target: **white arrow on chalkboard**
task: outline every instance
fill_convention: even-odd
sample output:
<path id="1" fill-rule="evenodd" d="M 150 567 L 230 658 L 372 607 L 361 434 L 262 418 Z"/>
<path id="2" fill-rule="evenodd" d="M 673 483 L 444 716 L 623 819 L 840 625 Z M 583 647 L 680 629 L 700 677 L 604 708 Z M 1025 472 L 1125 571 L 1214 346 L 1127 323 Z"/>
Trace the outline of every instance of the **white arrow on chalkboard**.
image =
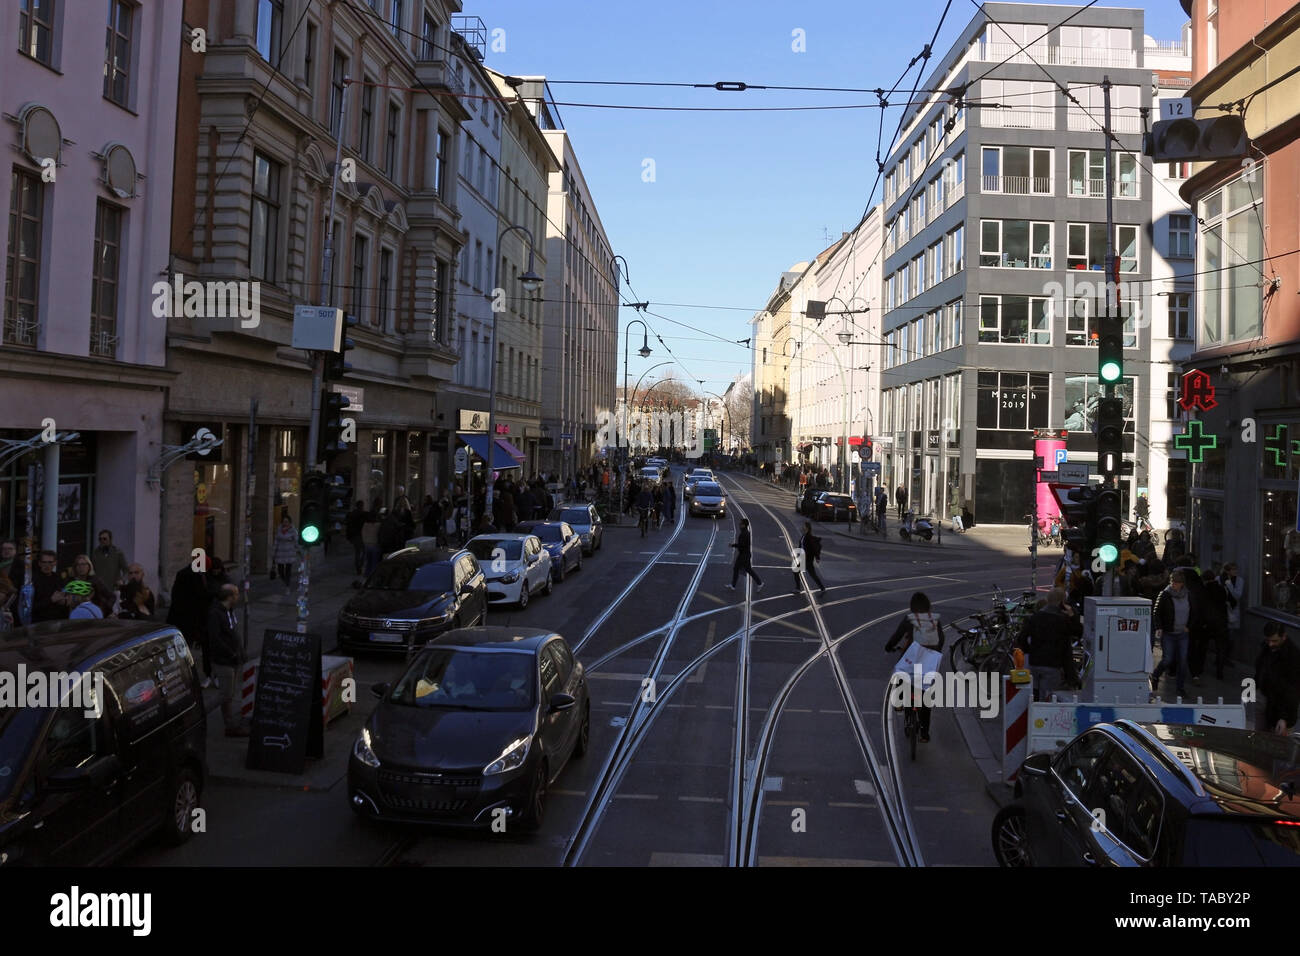
<path id="1" fill-rule="evenodd" d="M 264 737 L 262 742 L 264 746 L 277 746 L 283 749 L 288 749 L 291 743 L 290 738 L 288 734 L 284 734 L 277 737 Z"/>

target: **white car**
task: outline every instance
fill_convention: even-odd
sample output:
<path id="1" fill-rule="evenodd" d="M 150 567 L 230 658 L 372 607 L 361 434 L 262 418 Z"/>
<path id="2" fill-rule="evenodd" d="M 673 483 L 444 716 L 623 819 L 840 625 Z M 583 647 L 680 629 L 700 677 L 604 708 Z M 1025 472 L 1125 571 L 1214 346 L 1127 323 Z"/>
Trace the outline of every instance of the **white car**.
<path id="1" fill-rule="evenodd" d="M 521 610 L 526 607 L 532 594 L 540 590 L 543 594 L 550 595 L 555 584 L 551 557 L 536 534 L 482 534 L 469 540 L 466 547 L 478 560 L 486 578 L 489 603 L 516 603 Z"/>
<path id="2" fill-rule="evenodd" d="M 689 515 L 710 515 L 718 518 L 726 516 L 726 500 L 724 492 L 719 485 L 711 481 L 702 480 L 695 483 L 694 490 L 689 506 Z"/>
<path id="3" fill-rule="evenodd" d="M 683 487 L 683 498 L 688 499 L 692 498 L 695 492 L 695 487 L 701 482 L 705 482 L 716 483 L 716 479 L 710 469 L 700 468 L 695 468 L 685 477 Z"/>
<path id="4" fill-rule="evenodd" d="M 661 474 L 659 467 L 647 466 L 641 469 L 639 474 L 640 480 L 644 483 L 650 483 L 652 487 L 659 485 Z"/>

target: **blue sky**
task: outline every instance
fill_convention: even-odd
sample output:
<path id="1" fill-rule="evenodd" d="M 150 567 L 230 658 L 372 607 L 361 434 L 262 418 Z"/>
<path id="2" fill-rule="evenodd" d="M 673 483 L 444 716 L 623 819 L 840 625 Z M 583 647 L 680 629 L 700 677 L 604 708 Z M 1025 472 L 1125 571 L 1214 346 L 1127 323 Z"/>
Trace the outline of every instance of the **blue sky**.
<path id="1" fill-rule="evenodd" d="M 770 113 L 664 112 L 587 108 L 565 103 L 695 106 L 801 106 L 875 103 L 875 94 L 764 91 L 730 92 L 676 88 L 571 85 L 563 80 L 712 82 L 889 89 L 935 31 L 945 1 L 825 0 L 800 4 L 770 0 L 663 0 L 653 4 L 608 0 L 502 0 L 463 10 L 504 31 L 505 52 L 488 52 L 487 65 L 505 73 L 547 76 L 615 253 L 625 256 L 634 297 L 651 302 L 649 324 L 682 364 L 676 376 L 720 392 L 735 375 L 750 370 L 750 352 L 722 341 L 749 337 L 748 319 L 765 303 L 783 270 L 813 256 L 859 220 L 876 179 L 878 109 Z M 1177 0 L 1143 3 L 1146 33 L 1160 40 L 1176 40 L 1186 19 Z M 977 11 L 972 0 L 954 0 L 933 51 L 936 64 Z M 668 357 L 655 341 L 649 359 L 631 356 L 633 376 Z M 897 108 L 886 111 L 882 159 L 899 116 Z M 794 30 L 803 30 L 805 53 L 792 50 Z M 643 162 L 654 160 L 654 182 L 643 181 Z M 636 315 L 622 309 L 624 323 Z"/>

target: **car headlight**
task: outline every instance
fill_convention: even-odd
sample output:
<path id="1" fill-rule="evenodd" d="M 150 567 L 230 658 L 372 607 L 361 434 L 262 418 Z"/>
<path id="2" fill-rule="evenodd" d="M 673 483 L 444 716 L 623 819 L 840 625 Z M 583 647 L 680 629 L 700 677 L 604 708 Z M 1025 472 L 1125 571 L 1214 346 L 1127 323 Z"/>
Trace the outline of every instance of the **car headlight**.
<path id="1" fill-rule="evenodd" d="M 380 762 L 371 747 L 371 736 L 368 728 L 363 728 L 354 746 L 353 755 L 365 765 L 374 768 L 379 767 Z"/>
<path id="2" fill-rule="evenodd" d="M 532 737 L 528 735 L 512 742 L 506 747 L 501 756 L 484 768 L 484 774 L 489 775 L 501 773 L 516 769 L 523 765 L 528 755 Z"/>
<path id="3" fill-rule="evenodd" d="M 508 584 L 516 583 L 520 576 L 518 572 L 509 572 L 499 579 L 501 583 Z"/>

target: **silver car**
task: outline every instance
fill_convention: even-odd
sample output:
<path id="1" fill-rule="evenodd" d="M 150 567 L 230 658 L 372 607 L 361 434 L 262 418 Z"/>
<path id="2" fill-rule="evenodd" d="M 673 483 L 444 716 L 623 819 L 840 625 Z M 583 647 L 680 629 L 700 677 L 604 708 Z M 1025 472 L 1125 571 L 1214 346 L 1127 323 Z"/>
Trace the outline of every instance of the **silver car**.
<path id="1" fill-rule="evenodd" d="M 695 486 L 694 493 L 690 500 L 689 515 L 706 515 L 716 517 L 724 517 L 726 512 L 726 498 L 720 486 L 716 482 L 700 480 Z"/>
<path id="2" fill-rule="evenodd" d="M 583 552 L 589 556 L 601 547 L 603 532 L 602 522 L 595 506 L 590 504 L 567 503 L 552 510 L 548 520 L 566 522 L 579 535 Z"/>

